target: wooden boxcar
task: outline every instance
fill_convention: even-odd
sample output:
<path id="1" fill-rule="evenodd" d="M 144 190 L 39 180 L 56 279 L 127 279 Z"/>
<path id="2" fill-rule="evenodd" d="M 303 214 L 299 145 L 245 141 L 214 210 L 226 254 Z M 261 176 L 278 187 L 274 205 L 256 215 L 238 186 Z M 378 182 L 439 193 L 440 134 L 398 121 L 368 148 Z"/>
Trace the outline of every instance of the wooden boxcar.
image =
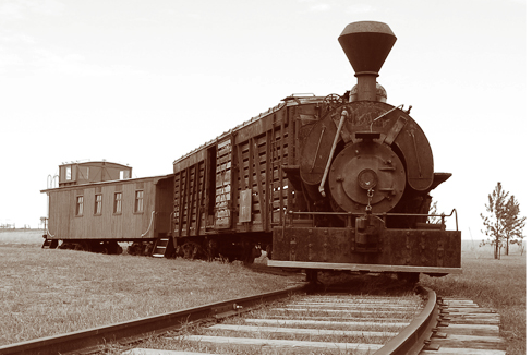
<path id="1" fill-rule="evenodd" d="M 224 256 L 250 261 L 257 255 L 260 248 L 271 250 L 274 226 L 282 225 L 286 210 L 301 211 L 305 209 L 302 187 L 292 181 L 297 174 L 300 155 L 299 137 L 302 126 L 313 123 L 322 107 L 324 97 L 291 95 L 276 106 L 227 132 L 177 160 L 173 162 L 174 184 L 174 216 L 172 233 L 176 247 L 190 243 L 202 244 L 213 255 L 215 249 Z"/>

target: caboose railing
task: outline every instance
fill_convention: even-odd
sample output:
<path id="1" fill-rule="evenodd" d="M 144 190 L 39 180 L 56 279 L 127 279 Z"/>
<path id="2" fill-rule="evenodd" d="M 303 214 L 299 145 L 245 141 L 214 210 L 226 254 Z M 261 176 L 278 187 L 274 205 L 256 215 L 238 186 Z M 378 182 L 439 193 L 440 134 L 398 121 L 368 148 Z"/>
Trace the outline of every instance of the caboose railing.
<path id="1" fill-rule="evenodd" d="M 347 216 L 347 225 L 350 226 L 352 225 L 352 221 L 357 217 L 363 216 L 365 213 L 341 212 L 322 212 L 300 211 L 286 211 L 286 218 L 283 219 L 284 223 L 284 227 L 288 220 L 291 225 L 295 220 L 294 216 L 306 215 L 319 216 Z M 458 215 L 456 209 L 452 209 L 450 213 L 448 214 L 443 213 L 439 214 L 431 214 L 409 213 L 373 213 L 371 214 L 382 218 L 385 223 L 387 216 L 412 217 L 441 217 L 441 224 L 445 226 L 445 218 L 450 217 L 455 213 L 456 227 L 456 231 L 459 231 L 458 224 Z M 299 218 L 297 221 L 301 221 Z"/>

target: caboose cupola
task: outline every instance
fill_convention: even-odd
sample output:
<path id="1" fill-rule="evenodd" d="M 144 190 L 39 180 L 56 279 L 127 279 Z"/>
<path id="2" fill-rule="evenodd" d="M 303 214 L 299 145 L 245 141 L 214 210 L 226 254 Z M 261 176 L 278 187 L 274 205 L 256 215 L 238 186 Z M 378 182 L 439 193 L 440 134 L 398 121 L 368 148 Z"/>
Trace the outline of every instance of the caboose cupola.
<path id="1" fill-rule="evenodd" d="M 360 21 L 351 23 L 343 30 L 338 39 L 340 44 L 355 72 L 358 82 L 358 101 L 375 101 L 377 96 L 376 79 L 379 72 L 397 38 L 386 23 L 374 21 Z"/>

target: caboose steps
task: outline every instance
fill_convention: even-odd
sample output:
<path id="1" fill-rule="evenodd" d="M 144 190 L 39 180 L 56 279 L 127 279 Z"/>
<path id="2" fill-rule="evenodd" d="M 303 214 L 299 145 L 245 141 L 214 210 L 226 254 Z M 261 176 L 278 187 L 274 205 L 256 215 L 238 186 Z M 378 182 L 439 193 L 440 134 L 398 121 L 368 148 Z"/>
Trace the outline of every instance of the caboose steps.
<path id="1" fill-rule="evenodd" d="M 154 257 L 161 258 L 165 257 L 167 251 L 169 247 L 170 240 L 171 239 L 167 237 L 157 238 L 152 256 Z"/>
<path id="2" fill-rule="evenodd" d="M 46 239 L 41 247 L 43 249 L 56 249 L 58 246 L 58 240 L 54 239 L 48 239 L 46 235 L 44 235 L 42 236 Z"/>

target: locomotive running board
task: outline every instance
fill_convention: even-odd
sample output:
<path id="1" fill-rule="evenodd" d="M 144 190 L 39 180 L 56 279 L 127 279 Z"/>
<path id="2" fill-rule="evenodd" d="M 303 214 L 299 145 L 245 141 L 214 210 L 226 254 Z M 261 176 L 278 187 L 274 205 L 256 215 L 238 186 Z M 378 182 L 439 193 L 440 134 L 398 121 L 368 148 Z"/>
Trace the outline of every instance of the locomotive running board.
<path id="1" fill-rule="evenodd" d="M 462 274 L 462 268 L 427 267 L 421 266 L 399 265 L 367 264 L 343 263 L 313 262 L 290 261 L 268 260 L 267 265 L 270 267 L 283 268 L 306 269 L 329 270 L 341 270 L 361 272 L 415 272 L 426 273 L 449 274 Z"/>

